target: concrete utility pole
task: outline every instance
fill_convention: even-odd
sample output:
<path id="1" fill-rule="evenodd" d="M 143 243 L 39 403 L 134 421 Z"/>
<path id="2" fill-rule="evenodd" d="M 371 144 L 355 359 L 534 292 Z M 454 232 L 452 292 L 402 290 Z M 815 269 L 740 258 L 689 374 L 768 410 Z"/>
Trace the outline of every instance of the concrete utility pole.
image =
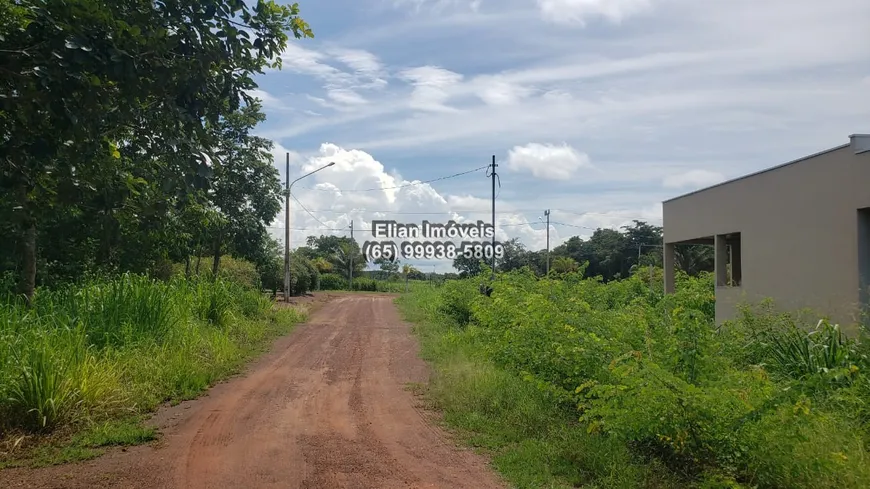
<path id="1" fill-rule="evenodd" d="M 335 164 L 333 161 L 296 179 L 292 182 L 288 183 L 289 179 L 289 166 L 290 156 L 288 151 L 286 154 L 286 164 L 285 168 L 286 172 L 285 191 L 285 241 L 284 246 L 285 250 L 284 271 L 284 301 L 289 303 L 291 278 L 290 271 L 290 207 L 289 207 L 291 192 L 293 184 L 300 180 Z"/>
<path id="2" fill-rule="evenodd" d="M 349 287 L 352 291 L 352 287 L 353 277 L 352 275 L 353 271 L 353 251 L 354 253 L 353 246 L 354 242 L 353 233 L 354 228 L 353 225 L 353 219 L 350 224 L 351 244 L 351 253 L 349 257 Z"/>
<path id="3" fill-rule="evenodd" d="M 548 209 L 543 213 L 546 218 L 546 227 L 547 225 L 546 232 L 546 276 L 549 276 L 550 262 L 550 246 L 549 242 L 550 220 L 550 210 Z M 540 221 L 544 222 L 542 218 L 538 217 Z"/>
<path id="4" fill-rule="evenodd" d="M 496 212 L 495 208 L 496 188 L 496 181 L 497 175 L 496 170 L 497 166 L 496 161 L 496 156 L 492 154 L 492 168 L 491 172 L 492 184 L 492 224 L 493 228 L 492 245 L 492 263 L 491 280 L 495 280 L 496 258 L 495 248 L 496 242 Z"/>
<path id="5" fill-rule="evenodd" d="M 285 176 L 285 233 L 284 246 L 285 250 L 284 269 L 284 301 L 289 303 L 290 275 L 290 256 L 289 252 L 290 234 L 290 209 L 289 205 L 290 199 L 289 166 L 290 157 L 289 152 L 286 153 Z"/>

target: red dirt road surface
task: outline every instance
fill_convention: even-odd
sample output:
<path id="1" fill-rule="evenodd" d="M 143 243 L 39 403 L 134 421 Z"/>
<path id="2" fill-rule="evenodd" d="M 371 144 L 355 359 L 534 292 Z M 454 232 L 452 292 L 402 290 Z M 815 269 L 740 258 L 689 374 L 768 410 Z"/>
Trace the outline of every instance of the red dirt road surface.
<path id="1" fill-rule="evenodd" d="M 253 363 L 245 375 L 215 386 L 206 397 L 160 411 L 154 421 L 163 434 L 159 444 L 112 451 L 93 461 L 39 469 L 9 469 L 0 471 L 0 487 L 75 488 L 287 488 L 291 489 L 338 488 L 451 488 L 486 489 L 503 487 L 481 457 L 457 447 L 429 421 L 406 384 L 427 381 L 426 365 L 417 357 L 417 347 L 407 324 L 401 321 L 389 295 L 346 295 L 333 298 L 288 336 L 277 341 L 271 352 Z"/>

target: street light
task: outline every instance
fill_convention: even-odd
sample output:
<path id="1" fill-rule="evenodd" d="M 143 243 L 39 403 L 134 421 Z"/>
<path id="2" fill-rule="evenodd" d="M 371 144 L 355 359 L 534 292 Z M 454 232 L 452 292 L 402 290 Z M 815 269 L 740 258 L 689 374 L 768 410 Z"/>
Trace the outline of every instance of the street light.
<path id="1" fill-rule="evenodd" d="M 285 249 L 284 272 L 284 301 L 289 303 L 290 285 L 290 203 L 290 198 L 293 184 L 300 180 L 335 164 L 333 161 L 298 178 L 286 186 L 285 205 Z M 289 152 L 286 155 L 286 181 L 289 181 L 289 165 L 290 157 Z"/>

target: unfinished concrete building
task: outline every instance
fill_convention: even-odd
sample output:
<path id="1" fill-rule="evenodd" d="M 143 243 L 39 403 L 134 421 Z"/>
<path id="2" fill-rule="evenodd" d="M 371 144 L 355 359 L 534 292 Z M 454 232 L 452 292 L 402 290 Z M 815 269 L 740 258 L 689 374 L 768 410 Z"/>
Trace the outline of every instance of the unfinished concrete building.
<path id="1" fill-rule="evenodd" d="M 710 244 L 715 248 L 716 300 L 716 320 L 721 322 L 735 317 L 739 302 L 754 303 L 770 297 L 781 310 L 811 309 L 852 331 L 870 304 L 870 134 L 851 135 L 849 143 L 765 170 L 667 200 L 663 204 L 665 293 L 673 293 L 675 285 L 675 247 L 684 244 Z"/>

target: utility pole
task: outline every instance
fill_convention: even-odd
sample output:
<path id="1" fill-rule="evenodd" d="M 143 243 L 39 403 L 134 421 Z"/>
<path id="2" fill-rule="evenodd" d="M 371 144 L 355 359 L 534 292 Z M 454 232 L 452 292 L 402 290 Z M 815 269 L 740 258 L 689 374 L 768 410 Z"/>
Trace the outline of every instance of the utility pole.
<path id="1" fill-rule="evenodd" d="M 289 206 L 291 193 L 293 184 L 300 180 L 324 169 L 333 166 L 335 162 L 330 162 L 296 179 L 292 183 L 289 180 L 290 153 L 286 152 L 286 167 L 285 223 L 285 239 L 284 245 L 285 249 L 284 272 L 284 298 L 285 302 L 289 302 L 291 277 L 290 276 L 290 210 Z"/>
<path id="2" fill-rule="evenodd" d="M 285 189 L 286 193 L 285 198 L 285 233 L 284 246 L 285 250 L 284 269 L 284 298 L 285 302 L 289 302 L 290 286 L 290 255 L 289 251 L 290 237 L 290 211 L 289 207 L 290 199 L 290 189 L 289 176 L 290 156 L 288 151 L 286 154 L 285 177 Z"/>
<path id="3" fill-rule="evenodd" d="M 550 211 L 548 208 L 545 212 L 546 220 L 546 254 L 546 276 L 549 277 L 550 263 L 550 245 L 549 241 L 550 221 Z"/>
<path id="4" fill-rule="evenodd" d="M 491 173 L 492 183 L 492 224 L 493 228 L 492 245 L 492 263 L 491 280 L 495 281 L 496 255 L 495 251 L 496 237 L 496 210 L 495 206 L 496 188 L 496 179 L 497 175 L 496 170 L 497 166 L 496 161 L 496 156 L 492 154 L 492 169 Z"/>
<path id="5" fill-rule="evenodd" d="M 353 257 L 354 251 L 353 244 L 354 246 L 353 231 L 353 220 L 349 224 L 351 238 L 349 260 L 349 287 L 352 291 L 353 275 Z"/>
<path id="6" fill-rule="evenodd" d="M 351 219 L 350 224 L 350 258 L 349 262 L 350 266 L 350 270 L 347 271 L 347 276 L 350 277 L 350 290 L 353 290 L 353 256 L 356 250 L 353 246 L 357 243 L 353 239 L 353 222 Z"/>

